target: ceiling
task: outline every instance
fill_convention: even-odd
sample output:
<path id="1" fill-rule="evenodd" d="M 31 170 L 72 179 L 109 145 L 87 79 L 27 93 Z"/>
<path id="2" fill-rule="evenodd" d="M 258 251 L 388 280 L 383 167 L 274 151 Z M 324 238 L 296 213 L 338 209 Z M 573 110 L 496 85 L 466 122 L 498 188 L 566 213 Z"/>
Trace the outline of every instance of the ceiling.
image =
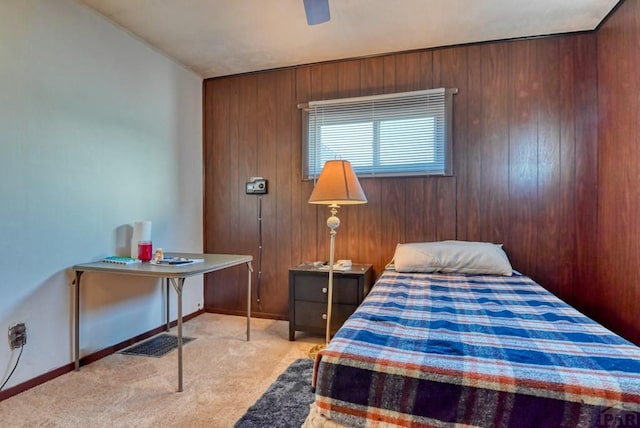
<path id="1" fill-rule="evenodd" d="M 76 0 L 95 10 L 122 28 L 205 78 L 346 58 L 360 57 L 392 52 L 495 40 L 589 30 L 594 29 L 620 0 L 330 0 L 331 21 L 313 26 L 307 26 L 302 0 Z"/>

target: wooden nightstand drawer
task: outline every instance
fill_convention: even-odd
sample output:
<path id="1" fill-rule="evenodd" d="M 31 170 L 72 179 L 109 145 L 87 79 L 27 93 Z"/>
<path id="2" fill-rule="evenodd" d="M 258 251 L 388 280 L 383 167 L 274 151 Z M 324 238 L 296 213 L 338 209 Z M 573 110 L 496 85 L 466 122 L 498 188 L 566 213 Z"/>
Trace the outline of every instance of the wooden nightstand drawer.
<path id="1" fill-rule="evenodd" d="M 327 302 L 328 290 L 328 275 L 321 276 L 302 273 L 297 276 L 295 283 L 295 297 L 296 301 L 300 300 L 314 302 Z M 333 283 L 333 303 L 358 305 L 358 278 L 335 275 Z"/>
<path id="2" fill-rule="evenodd" d="M 311 331 L 316 331 L 324 334 L 326 326 L 326 319 L 327 305 L 322 303 L 315 302 L 297 301 L 295 304 L 295 325 L 301 329 L 307 329 Z M 335 304 L 333 307 L 331 327 L 332 332 L 336 331 L 356 309 L 358 305 L 351 305 Z"/>
<path id="3" fill-rule="evenodd" d="M 325 334 L 328 293 L 328 270 L 320 269 L 311 265 L 304 264 L 289 269 L 289 339 L 294 340 L 296 331 L 306 331 L 321 334 Z M 373 267 L 369 264 L 354 264 L 350 270 L 334 272 L 333 285 L 333 300 L 331 328 L 332 333 L 338 330 L 344 322 L 357 308 L 369 291 L 373 283 Z"/>

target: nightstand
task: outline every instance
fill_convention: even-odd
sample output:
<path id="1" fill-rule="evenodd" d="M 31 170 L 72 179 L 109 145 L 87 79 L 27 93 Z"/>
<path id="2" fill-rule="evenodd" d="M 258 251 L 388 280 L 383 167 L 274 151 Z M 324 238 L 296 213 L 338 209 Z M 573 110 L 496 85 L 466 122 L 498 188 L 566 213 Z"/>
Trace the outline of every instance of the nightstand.
<path id="1" fill-rule="evenodd" d="M 325 334 L 328 290 L 328 270 L 319 268 L 309 264 L 302 264 L 289 269 L 289 340 L 295 340 L 295 331 L 303 331 Z M 353 264 L 352 268 L 344 271 L 334 271 L 333 292 L 333 304 L 331 328 L 331 334 L 335 333 L 349 316 L 353 313 L 368 293 L 373 283 L 373 268 L 371 264 Z"/>

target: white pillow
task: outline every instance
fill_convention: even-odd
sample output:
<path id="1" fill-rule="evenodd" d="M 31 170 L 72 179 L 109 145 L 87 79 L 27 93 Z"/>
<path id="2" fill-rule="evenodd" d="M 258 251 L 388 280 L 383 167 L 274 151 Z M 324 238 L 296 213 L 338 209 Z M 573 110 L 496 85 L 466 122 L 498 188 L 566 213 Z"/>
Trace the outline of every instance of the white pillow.
<path id="1" fill-rule="evenodd" d="M 495 244 L 487 242 L 455 241 L 445 241 L 397 244 L 392 262 L 397 272 L 432 272 L 478 274 L 486 274 L 511 276 L 513 271 L 507 256 L 502 248 L 502 244 Z"/>

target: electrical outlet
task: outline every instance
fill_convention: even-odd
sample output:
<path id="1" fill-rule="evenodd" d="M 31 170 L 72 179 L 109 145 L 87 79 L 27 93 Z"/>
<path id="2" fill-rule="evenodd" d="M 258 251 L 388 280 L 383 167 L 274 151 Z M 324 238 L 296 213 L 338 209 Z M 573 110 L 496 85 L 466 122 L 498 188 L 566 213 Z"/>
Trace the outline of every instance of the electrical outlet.
<path id="1" fill-rule="evenodd" d="M 14 349 L 19 348 L 25 345 L 27 336 L 26 335 L 26 325 L 23 323 L 18 323 L 9 327 L 8 333 L 9 343 L 10 349 Z"/>

